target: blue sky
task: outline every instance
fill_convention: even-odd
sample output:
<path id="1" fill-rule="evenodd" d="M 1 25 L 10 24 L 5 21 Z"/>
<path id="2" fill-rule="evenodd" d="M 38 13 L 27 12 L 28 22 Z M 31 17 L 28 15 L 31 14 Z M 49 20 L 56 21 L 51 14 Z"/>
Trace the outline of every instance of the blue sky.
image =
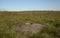
<path id="1" fill-rule="evenodd" d="M 60 0 L 0 0 L 0 9 L 11 11 L 15 11 L 24 10 L 60 10 Z"/>

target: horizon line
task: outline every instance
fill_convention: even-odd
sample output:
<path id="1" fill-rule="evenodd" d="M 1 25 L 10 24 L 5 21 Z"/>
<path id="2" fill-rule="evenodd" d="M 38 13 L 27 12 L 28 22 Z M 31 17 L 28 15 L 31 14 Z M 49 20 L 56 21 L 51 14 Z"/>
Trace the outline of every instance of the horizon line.
<path id="1" fill-rule="evenodd" d="M 1 11 L 60 11 L 60 10 L 0 10 Z"/>

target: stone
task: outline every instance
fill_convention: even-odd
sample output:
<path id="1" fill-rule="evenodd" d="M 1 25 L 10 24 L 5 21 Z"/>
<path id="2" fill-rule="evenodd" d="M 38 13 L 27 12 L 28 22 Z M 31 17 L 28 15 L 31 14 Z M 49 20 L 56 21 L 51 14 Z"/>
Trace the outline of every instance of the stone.
<path id="1" fill-rule="evenodd" d="M 13 29 L 18 32 L 23 33 L 37 33 L 38 32 L 45 27 L 45 25 L 33 23 L 25 23 L 23 24 L 17 24 L 13 26 Z"/>

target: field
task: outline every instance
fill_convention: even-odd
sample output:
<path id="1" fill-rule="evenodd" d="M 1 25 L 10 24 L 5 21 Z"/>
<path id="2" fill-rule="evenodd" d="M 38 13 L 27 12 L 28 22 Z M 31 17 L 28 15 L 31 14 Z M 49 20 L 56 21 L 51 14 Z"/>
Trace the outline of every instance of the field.
<path id="1" fill-rule="evenodd" d="M 0 38 L 60 38 L 60 11 L 26 11 L 14 12 L 4 11 L 0 11 Z M 28 23 L 26 22 L 31 23 L 37 23 L 42 24 L 48 27 L 44 28 L 38 33 L 30 35 L 31 34 L 26 34 L 24 35 L 17 32 L 11 28 L 13 25 L 20 23 Z"/>

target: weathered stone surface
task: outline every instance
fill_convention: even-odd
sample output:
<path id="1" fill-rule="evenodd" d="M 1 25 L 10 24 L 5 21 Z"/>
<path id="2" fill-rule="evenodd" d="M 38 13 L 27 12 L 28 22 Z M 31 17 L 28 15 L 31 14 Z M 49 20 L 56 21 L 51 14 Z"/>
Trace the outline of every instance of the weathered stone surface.
<path id="1" fill-rule="evenodd" d="M 23 24 L 17 24 L 13 26 L 13 29 L 16 31 L 23 33 L 36 33 L 40 31 L 44 26 L 45 28 L 45 25 L 33 23 L 27 23 Z"/>

